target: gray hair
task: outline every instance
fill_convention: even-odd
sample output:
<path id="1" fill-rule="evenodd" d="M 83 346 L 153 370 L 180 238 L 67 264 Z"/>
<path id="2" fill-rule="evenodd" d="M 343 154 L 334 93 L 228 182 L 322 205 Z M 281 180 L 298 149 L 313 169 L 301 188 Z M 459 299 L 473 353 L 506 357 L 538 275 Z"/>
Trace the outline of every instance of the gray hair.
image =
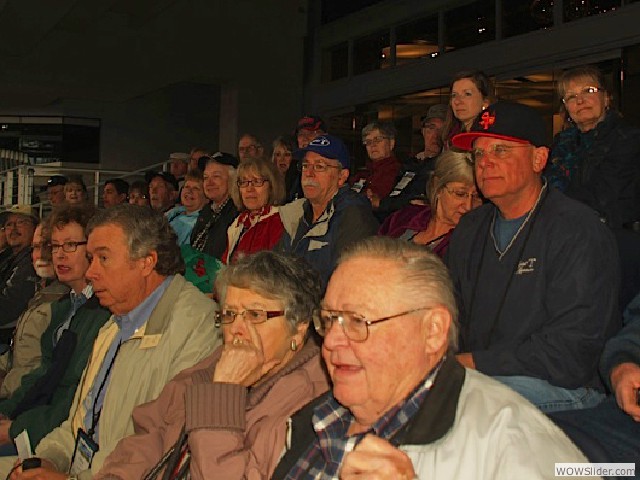
<path id="1" fill-rule="evenodd" d="M 157 263 L 154 270 L 159 274 L 167 276 L 177 274 L 185 274 L 185 265 L 178 244 L 176 234 L 164 215 L 147 207 L 128 204 L 121 204 L 110 208 L 98 211 L 88 224 L 86 230 L 87 238 L 95 228 L 111 224 L 119 226 L 124 231 L 130 259 L 137 259 L 142 258 L 153 251 L 157 253 Z"/>
<path id="2" fill-rule="evenodd" d="M 436 199 L 442 189 L 447 183 L 454 182 L 461 182 L 471 184 L 475 184 L 474 170 L 472 166 L 471 156 L 470 152 L 459 152 L 451 150 L 447 150 L 438 157 L 435 164 L 435 169 L 429 181 L 427 188 L 430 204 L 434 209 L 436 204 Z"/>
<path id="3" fill-rule="evenodd" d="M 221 303 L 224 303 L 228 286 L 250 290 L 261 295 L 281 302 L 285 311 L 285 316 L 292 330 L 300 323 L 310 322 L 319 309 L 322 294 L 321 283 L 319 275 L 304 259 L 290 256 L 271 251 L 263 251 L 241 258 L 234 264 L 228 265 L 221 270 L 216 277 L 215 288 Z"/>
<path id="4" fill-rule="evenodd" d="M 395 261 L 399 270 L 401 281 L 388 287 L 398 292 L 397 296 L 407 300 L 410 304 L 416 299 L 420 299 L 420 305 L 429 307 L 442 306 L 448 310 L 452 319 L 448 334 L 449 351 L 455 352 L 458 347 L 458 313 L 452 281 L 446 267 L 440 258 L 425 248 L 414 243 L 387 237 L 373 236 L 351 245 L 339 258 L 338 266 L 348 260 L 361 257 L 371 257 L 377 260 Z"/>
<path id="5" fill-rule="evenodd" d="M 391 139 L 395 139 L 397 134 L 397 130 L 393 124 L 389 122 L 379 122 L 375 121 L 368 124 L 362 129 L 362 140 L 364 141 L 367 135 L 371 134 L 375 130 L 379 130 L 384 137 Z"/>
<path id="6" fill-rule="evenodd" d="M 228 165 L 228 164 L 217 161 L 218 157 L 209 157 L 205 163 L 205 167 L 211 164 L 217 164 L 228 168 L 228 182 L 227 189 L 229 196 L 236 182 L 237 176 L 237 168 L 232 165 Z"/>

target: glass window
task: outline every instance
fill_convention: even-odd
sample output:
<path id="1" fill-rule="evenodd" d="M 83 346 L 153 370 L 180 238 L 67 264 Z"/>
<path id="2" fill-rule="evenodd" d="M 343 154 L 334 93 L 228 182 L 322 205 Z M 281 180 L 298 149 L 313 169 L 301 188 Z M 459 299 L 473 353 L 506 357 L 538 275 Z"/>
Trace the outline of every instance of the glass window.
<path id="1" fill-rule="evenodd" d="M 617 9 L 621 6 L 621 0 L 597 0 L 593 1 L 579 0 L 564 0 L 564 21 L 567 22 L 590 16 L 598 15 L 604 13 Z"/>
<path id="2" fill-rule="evenodd" d="M 343 42 L 343 43 L 327 49 L 323 51 L 322 64 L 322 82 L 325 83 L 333 81 L 338 79 L 347 77 L 348 73 L 348 42 Z"/>
<path id="3" fill-rule="evenodd" d="M 553 0 L 537 0 L 533 2 L 530 0 L 510 0 L 507 2 L 503 2 L 502 12 L 503 26 L 503 37 L 506 38 L 553 26 Z"/>
<path id="4" fill-rule="evenodd" d="M 439 51 L 438 46 L 438 14 L 396 27 L 396 64 L 399 65 L 411 62 L 421 58 L 429 58 L 437 56 Z"/>
<path id="5" fill-rule="evenodd" d="M 388 31 L 375 33 L 358 39 L 354 41 L 353 64 L 353 71 L 355 75 L 383 68 L 390 65 L 389 54 L 384 52 L 389 52 L 390 36 Z"/>
<path id="6" fill-rule="evenodd" d="M 451 10 L 445 13 L 445 51 L 453 50 L 471 46 L 495 39 L 495 0 L 479 0 Z"/>

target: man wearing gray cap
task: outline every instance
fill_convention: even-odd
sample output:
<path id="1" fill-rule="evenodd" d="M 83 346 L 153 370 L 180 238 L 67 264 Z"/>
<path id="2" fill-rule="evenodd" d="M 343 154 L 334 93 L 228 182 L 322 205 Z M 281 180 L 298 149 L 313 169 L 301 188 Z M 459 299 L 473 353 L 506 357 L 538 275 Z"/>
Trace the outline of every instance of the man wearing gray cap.
<path id="1" fill-rule="evenodd" d="M 441 152 L 443 147 L 441 135 L 448 108 L 446 104 L 435 104 L 428 109 L 427 113 L 421 120 L 421 132 L 424 142 L 424 150 L 418 153 L 412 158 L 407 159 L 403 164 L 395 185 L 388 196 L 380 200 L 372 199 L 372 203 L 378 219 L 382 220 L 390 214 L 409 204 L 411 200 L 426 193 L 426 185 L 435 167 L 435 160 Z"/>
<path id="2" fill-rule="evenodd" d="M 190 159 L 190 155 L 186 153 L 182 152 L 175 152 L 170 154 L 170 162 L 169 170 L 172 175 L 177 179 L 181 187 L 188 169 Z"/>
<path id="3" fill-rule="evenodd" d="M 0 319 L 0 345 L 8 345 L 18 318 L 36 291 L 37 278 L 30 255 L 30 248 L 35 229 L 39 222 L 31 207 L 26 205 L 14 205 L 9 211 L 9 215 L 4 225 L 4 231 L 11 254 L 0 267 Z"/>
<path id="4" fill-rule="evenodd" d="M 545 412 L 594 406 L 604 398 L 604 386 L 598 374 L 598 361 L 606 340 L 619 328 L 621 321 L 617 306 L 619 279 L 618 257 L 613 236 L 593 210 L 550 187 L 541 177 L 548 155 L 546 123 L 537 111 L 524 105 L 499 102 L 488 107 L 475 121 L 470 131 L 453 136 L 453 145 L 472 152 L 477 184 L 488 203 L 464 215 L 453 233 L 447 254 L 448 265 L 457 291 L 462 331 L 462 345 L 458 360 L 465 366 L 490 375 L 513 388 Z"/>

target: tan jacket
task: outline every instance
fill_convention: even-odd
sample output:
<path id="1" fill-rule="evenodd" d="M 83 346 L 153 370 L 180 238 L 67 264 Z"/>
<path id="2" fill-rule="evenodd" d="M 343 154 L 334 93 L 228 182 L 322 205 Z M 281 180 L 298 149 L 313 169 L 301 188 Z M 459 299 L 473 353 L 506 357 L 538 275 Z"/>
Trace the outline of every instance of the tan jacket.
<path id="1" fill-rule="evenodd" d="M 100 421 L 98 444 L 100 448 L 93 461 L 91 470 L 83 472 L 79 477 L 83 479 L 92 478 L 93 473 L 98 471 L 119 440 L 134 433 L 131 413 L 136 406 L 154 400 L 168 381 L 179 372 L 195 364 L 206 356 L 222 342 L 219 332 L 214 326 L 214 312 L 217 305 L 179 275 L 175 275 L 148 320 L 131 339 L 122 344 L 112 368 L 110 380 L 106 390 Z M 36 448 L 36 456 L 52 461 L 62 473 L 68 471 L 74 450 L 77 428 L 84 417 L 84 399 L 103 357 L 109 342 L 113 337 L 116 326 L 112 317 L 102 328 L 94 344 L 94 349 L 72 404 L 68 420 L 45 437 Z"/>
<path id="2" fill-rule="evenodd" d="M 69 288 L 55 281 L 36 293 L 26 309 L 18 320 L 14 334 L 12 349 L 0 357 L 0 372 L 6 374 L 0 386 L 0 398 L 8 398 L 20 387 L 23 376 L 40 366 L 41 358 L 41 336 L 50 324 L 52 315 L 51 303 L 69 292 Z"/>

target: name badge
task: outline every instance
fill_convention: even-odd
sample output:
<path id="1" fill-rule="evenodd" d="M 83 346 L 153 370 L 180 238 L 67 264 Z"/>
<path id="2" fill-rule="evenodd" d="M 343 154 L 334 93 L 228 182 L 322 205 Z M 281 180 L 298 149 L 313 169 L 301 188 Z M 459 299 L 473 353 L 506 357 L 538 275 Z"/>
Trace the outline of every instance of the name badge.
<path id="1" fill-rule="evenodd" d="M 146 349 L 156 347 L 159 343 L 162 336 L 161 334 L 155 334 L 153 335 L 145 335 L 140 343 L 140 349 Z"/>
<path id="2" fill-rule="evenodd" d="M 77 432 L 76 442 L 73 455 L 69 475 L 76 476 L 82 472 L 90 469 L 93 459 L 99 448 L 98 444 L 80 427 Z"/>

